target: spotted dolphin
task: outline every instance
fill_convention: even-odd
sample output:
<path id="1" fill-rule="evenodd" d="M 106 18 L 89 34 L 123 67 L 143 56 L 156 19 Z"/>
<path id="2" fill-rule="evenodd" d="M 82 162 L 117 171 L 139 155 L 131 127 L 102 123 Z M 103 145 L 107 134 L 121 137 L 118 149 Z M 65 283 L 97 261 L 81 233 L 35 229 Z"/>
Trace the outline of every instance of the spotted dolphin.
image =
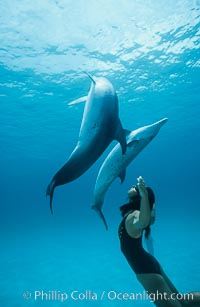
<path id="1" fill-rule="evenodd" d="M 52 204 L 54 191 L 57 186 L 66 184 L 76 179 L 89 169 L 105 150 L 112 141 L 116 140 L 120 143 L 122 154 L 124 154 L 126 150 L 126 133 L 122 126 L 119 116 L 118 98 L 113 86 L 106 78 L 100 77 L 92 77 L 88 75 L 92 81 L 89 92 L 87 96 L 77 143 L 73 151 L 64 165 L 53 177 L 46 190 L 46 195 L 50 197 L 50 205 L 51 213 L 53 213 Z"/>
<path id="2" fill-rule="evenodd" d="M 113 181 L 119 176 L 122 184 L 124 180 L 126 175 L 126 168 L 132 161 L 151 141 L 158 133 L 161 127 L 169 120 L 165 118 L 148 126 L 142 127 L 132 131 L 126 136 L 127 143 L 127 147 L 126 154 L 122 155 L 118 144 L 113 148 L 104 161 L 99 171 L 96 181 L 94 191 L 93 200 L 93 204 L 92 208 L 99 214 L 105 225 L 106 229 L 108 229 L 107 223 L 103 214 L 102 209 L 103 204 L 106 192 Z"/>

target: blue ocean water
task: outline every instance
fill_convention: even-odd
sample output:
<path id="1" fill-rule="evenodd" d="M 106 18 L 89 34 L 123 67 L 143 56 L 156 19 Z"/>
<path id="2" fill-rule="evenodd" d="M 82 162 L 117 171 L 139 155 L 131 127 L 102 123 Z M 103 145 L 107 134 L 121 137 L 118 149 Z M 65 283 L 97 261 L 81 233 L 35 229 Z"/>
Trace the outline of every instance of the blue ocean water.
<path id="1" fill-rule="evenodd" d="M 180 292 L 200 290 L 199 237 L 200 128 L 200 39 L 200 2 L 192 0 L 154 0 L 85 1 L 55 0 L 31 1 L 2 0 L 0 14 L 0 114 L 1 170 L 0 175 L 1 197 L 0 233 L 1 239 L 0 304 L 5 307 L 46 306 L 133 306 L 151 306 L 148 300 L 127 300 L 114 298 L 114 293 L 139 293 L 143 291 L 119 250 L 117 230 L 120 221 L 119 206 L 126 201 L 127 191 L 140 174 L 156 193 L 157 217 L 156 224 L 151 228 L 155 246 L 155 255 Z M 106 196 L 104 210 L 110 228 L 107 233 L 98 216 L 91 209 L 94 185 L 98 171 L 107 154 L 116 143 L 112 143 L 100 158 L 85 174 L 75 181 L 56 189 L 54 199 L 54 215 L 50 215 L 49 202 L 45 195 L 47 185 L 55 173 L 64 163 L 76 144 L 84 107 L 84 103 L 68 106 L 69 102 L 87 95 L 91 82 L 82 71 L 86 71 L 95 76 L 104 76 L 112 82 L 118 94 L 121 121 L 124 127 L 131 130 L 152 123 L 165 117 L 169 119 L 155 138 L 128 167 L 126 179 L 122 186 L 117 179 L 111 186 Z M 61 301 L 61 293 L 68 293 L 68 299 Z M 73 299 L 70 294 L 76 290 Z M 100 299 L 105 290 L 105 298 Z"/>

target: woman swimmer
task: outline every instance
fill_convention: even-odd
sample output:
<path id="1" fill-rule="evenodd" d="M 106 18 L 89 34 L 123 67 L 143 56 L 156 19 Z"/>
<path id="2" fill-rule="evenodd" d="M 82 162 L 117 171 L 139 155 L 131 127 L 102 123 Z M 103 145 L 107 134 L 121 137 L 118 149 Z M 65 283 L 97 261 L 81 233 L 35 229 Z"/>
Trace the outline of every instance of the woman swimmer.
<path id="1" fill-rule="evenodd" d="M 183 295 L 184 299 L 180 300 L 181 295 L 166 275 L 159 263 L 152 255 L 145 251 L 142 245 L 142 239 L 143 231 L 145 231 L 145 237 L 148 238 L 150 231 L 150 225 L 154 223 L 155 219 L 155 197 L 151 188 L 145 186 L 145 182 L 141 176 L 136 180 L 138 181 L 137 186 L 134 186 L 128 191 L 129 203 L 119 207 L 123 218 L 118 231 L 122 253 L 123 253 L 129 264 L 135 273 L 138 280 L 147 292 L 149 294 L 155 298 L 154 303 L 157 306 L 169 306 L 173 307 L 190 306 L 200 306 L 200 292 L 193 292 L 188 295 Z"/>

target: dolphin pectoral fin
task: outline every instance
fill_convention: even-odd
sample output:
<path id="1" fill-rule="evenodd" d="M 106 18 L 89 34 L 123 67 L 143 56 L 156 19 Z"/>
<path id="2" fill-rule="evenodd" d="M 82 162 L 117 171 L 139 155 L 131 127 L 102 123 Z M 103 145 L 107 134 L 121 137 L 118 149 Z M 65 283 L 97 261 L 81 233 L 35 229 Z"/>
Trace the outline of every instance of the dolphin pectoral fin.
<path id="1" fill-rule="evenodd" d="M 125 154 L 127 146 L 126 140 L 126 136 L 127 130 L 123 129 L 120 121 L 119 124 L 116 135 L 115 134 L 115 139 L 120 143 L 122 150 L 122 154 Z"/>
<path id="2" fill-rule="evenodd" d="M 55 180 L 52 180 L 48 186 L 46 192 L 46 196 L 50 196 L 50 206 L 51 214 L 53 214 L 52 201 L 53 203 L 53 196 L 55 188 Z"/>
<path id="3" fill-rule="evenodd" d="M 108 226 L 105 218 L 103 213 L 101 209 L 97 208 L 96 206 L 92 206 L 92 209 L 95 210 L 100 217 L 103 221 L 104 224 L 106 228 L 106 230 L 108 230 Z"/>
<path id="4" fill-rule="evenodd" d="M 135 147 L 139 141 L 140 140 L 133 140 L 131 141 L 127 141 L 127 147 L 133 147 L 135 143 Z"/>
<path id="5" fill-rule="evenodd" d="M 124 169 L 118 176 L 121 180 L 121 185 L 124 181 L 126 176 L 126 169 Z"/>
<path id="6" fill-rule="evenodd" d="M 81 97 L 72 101 L 68 103 L 68 106 L 74 105 L 79 103 L 84 102 L 86 101 L 88 96 L 85 96 Z"/>

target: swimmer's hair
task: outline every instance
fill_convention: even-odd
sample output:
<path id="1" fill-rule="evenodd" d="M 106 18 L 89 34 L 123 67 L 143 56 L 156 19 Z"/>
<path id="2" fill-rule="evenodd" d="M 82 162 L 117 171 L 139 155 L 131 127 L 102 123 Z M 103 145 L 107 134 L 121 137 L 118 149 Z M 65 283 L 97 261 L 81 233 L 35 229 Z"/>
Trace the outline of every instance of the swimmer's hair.
<path id="1" fill-rule="evenodd" d="M 140 210 L 140 205 L 141 197 L 140 197 L 138 188 L 136 186 L 136 189 L 138 193 L 136 195 L 129 199 L 129 203 L 126 204 L 121 206 L 120 209 L 120 211 L 123 218 L 127 212 L 134 210 Z M 153 191 L 150 187 L 146 187 L 146 188 L 148 192 L 149 202 L 150 206 L 150 210 L 152 210 L 153 206 L 153 205 L 155 202 L 155 196 Z"/>
<path id="2" fill-rule="evenodd" d="M 153 191 L 150 187 L 145 188 L 147 189 L 148 193 L 150 208 L 151 211 L 153 207 L 153 206 L 155 203 L 155 195 Z"/>

